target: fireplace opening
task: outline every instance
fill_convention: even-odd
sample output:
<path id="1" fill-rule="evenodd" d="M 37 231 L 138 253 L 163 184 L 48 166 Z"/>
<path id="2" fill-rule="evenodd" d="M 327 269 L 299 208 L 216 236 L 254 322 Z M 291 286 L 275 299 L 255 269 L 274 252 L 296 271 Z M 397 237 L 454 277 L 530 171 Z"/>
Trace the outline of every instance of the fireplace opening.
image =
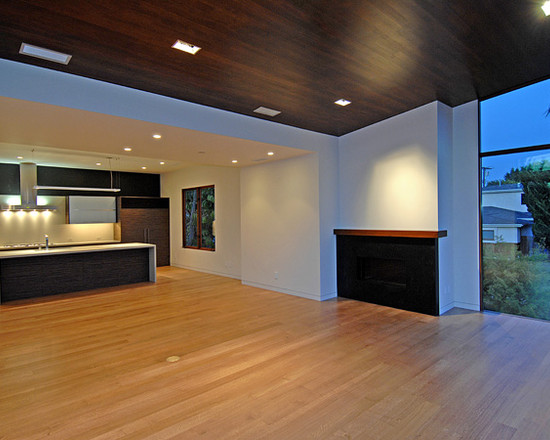
<path id="1" fill-rule="evenodd" d="M 407 268 L 404 260 L 392 258 L 364 257 L 357 257 L 358 276 L 358 280 L 368 281 L 374 284 L 382 285 L 392 291 L 402 291 L 407 289 Z"/>

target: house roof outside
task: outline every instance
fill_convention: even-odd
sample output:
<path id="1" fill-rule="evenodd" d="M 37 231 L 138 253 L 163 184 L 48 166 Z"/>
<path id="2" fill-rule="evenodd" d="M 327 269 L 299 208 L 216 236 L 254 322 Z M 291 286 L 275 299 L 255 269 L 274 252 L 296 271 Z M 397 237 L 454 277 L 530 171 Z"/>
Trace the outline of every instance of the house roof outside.
<path id="1" fill-rule="evenodd" d="M 511 183 L 513 184 L 492 185 L 483 187 L 482 190 L 483 193 L 496 192 L 523 192 L 523 187 L 521 183 Z"/>
<path id="2" fill-rule="evenodd" d="M 512 210 L 502 208 L 493 206 L 484 206 L 482 209 L 482 216 L 483 226 L 492 225 L 511 225 L 509 226 L 518 225 L 525 226 L 533 224 L 533 217 L 531 213 Z"/>

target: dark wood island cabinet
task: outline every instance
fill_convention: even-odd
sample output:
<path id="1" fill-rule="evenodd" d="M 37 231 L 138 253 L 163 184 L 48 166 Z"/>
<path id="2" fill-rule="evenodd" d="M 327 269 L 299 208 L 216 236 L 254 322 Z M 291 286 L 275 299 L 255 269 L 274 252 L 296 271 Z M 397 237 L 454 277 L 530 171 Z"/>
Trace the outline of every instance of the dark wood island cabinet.
<path id="1" fill-rule="evenodd" d="M 156 281 L 155 246 L 150 244 L 138 243 L 112 244 L 53 248 L 48 250 L 40 249 L 0 251 L 0 302 L 39 297 L 127 284 Z"/>

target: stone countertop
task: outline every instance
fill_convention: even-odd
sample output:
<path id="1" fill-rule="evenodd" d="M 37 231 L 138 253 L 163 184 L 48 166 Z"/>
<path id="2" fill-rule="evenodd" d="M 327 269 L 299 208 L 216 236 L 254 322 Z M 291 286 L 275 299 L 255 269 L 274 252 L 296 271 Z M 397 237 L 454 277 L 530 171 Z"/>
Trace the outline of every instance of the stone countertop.
<path id="1" fill-rule="evenodd" d="M 39 257 L 44 256 L 65 254 L 94 252 L 118 250 L 136 249 L 145 248 L 155 248 L 155 244 L 139 243 L 114 243 L 110 244 L 92 245 L 77 246 L 55 247 L 48 249 L 30 249 L 18 250 L 0 251 L 0 259 L 28 257 Z"/>
<path id="2" fill-rule="evenodd" d="M 112 244 L 121 242 L 117 240 L 103 240 L 101 241 L 72 242 L 58 242 L 52 243 L 50 240 L 50 248 L 63 247 L 68 247 L 93 245 Z M 36 249 L 44 247 L 44 241 L 40 243 L 14 244 L 8 244 L 0 245 L 0 251 L 27 250 L 31 249 Z"/>

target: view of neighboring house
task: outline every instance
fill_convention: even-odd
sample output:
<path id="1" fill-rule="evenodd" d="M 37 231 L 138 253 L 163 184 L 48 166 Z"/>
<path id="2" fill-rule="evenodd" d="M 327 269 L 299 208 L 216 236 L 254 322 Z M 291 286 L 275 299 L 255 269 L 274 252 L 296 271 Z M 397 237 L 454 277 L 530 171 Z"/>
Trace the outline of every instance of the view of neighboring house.
<path id="1" fill-rule="evenodd" d="M 502 250 L 515 251 L 520 249 L 523 254 L 527 254 L 531 251 L 533 244 L 533 216 L 527 209 L 526 205 L 522 203 L 523 189 L 521 183 L 513 184 L 494 185 L 482 187 L 482 234 L 484 246 L 489 246 L 499 244 Z"/>

